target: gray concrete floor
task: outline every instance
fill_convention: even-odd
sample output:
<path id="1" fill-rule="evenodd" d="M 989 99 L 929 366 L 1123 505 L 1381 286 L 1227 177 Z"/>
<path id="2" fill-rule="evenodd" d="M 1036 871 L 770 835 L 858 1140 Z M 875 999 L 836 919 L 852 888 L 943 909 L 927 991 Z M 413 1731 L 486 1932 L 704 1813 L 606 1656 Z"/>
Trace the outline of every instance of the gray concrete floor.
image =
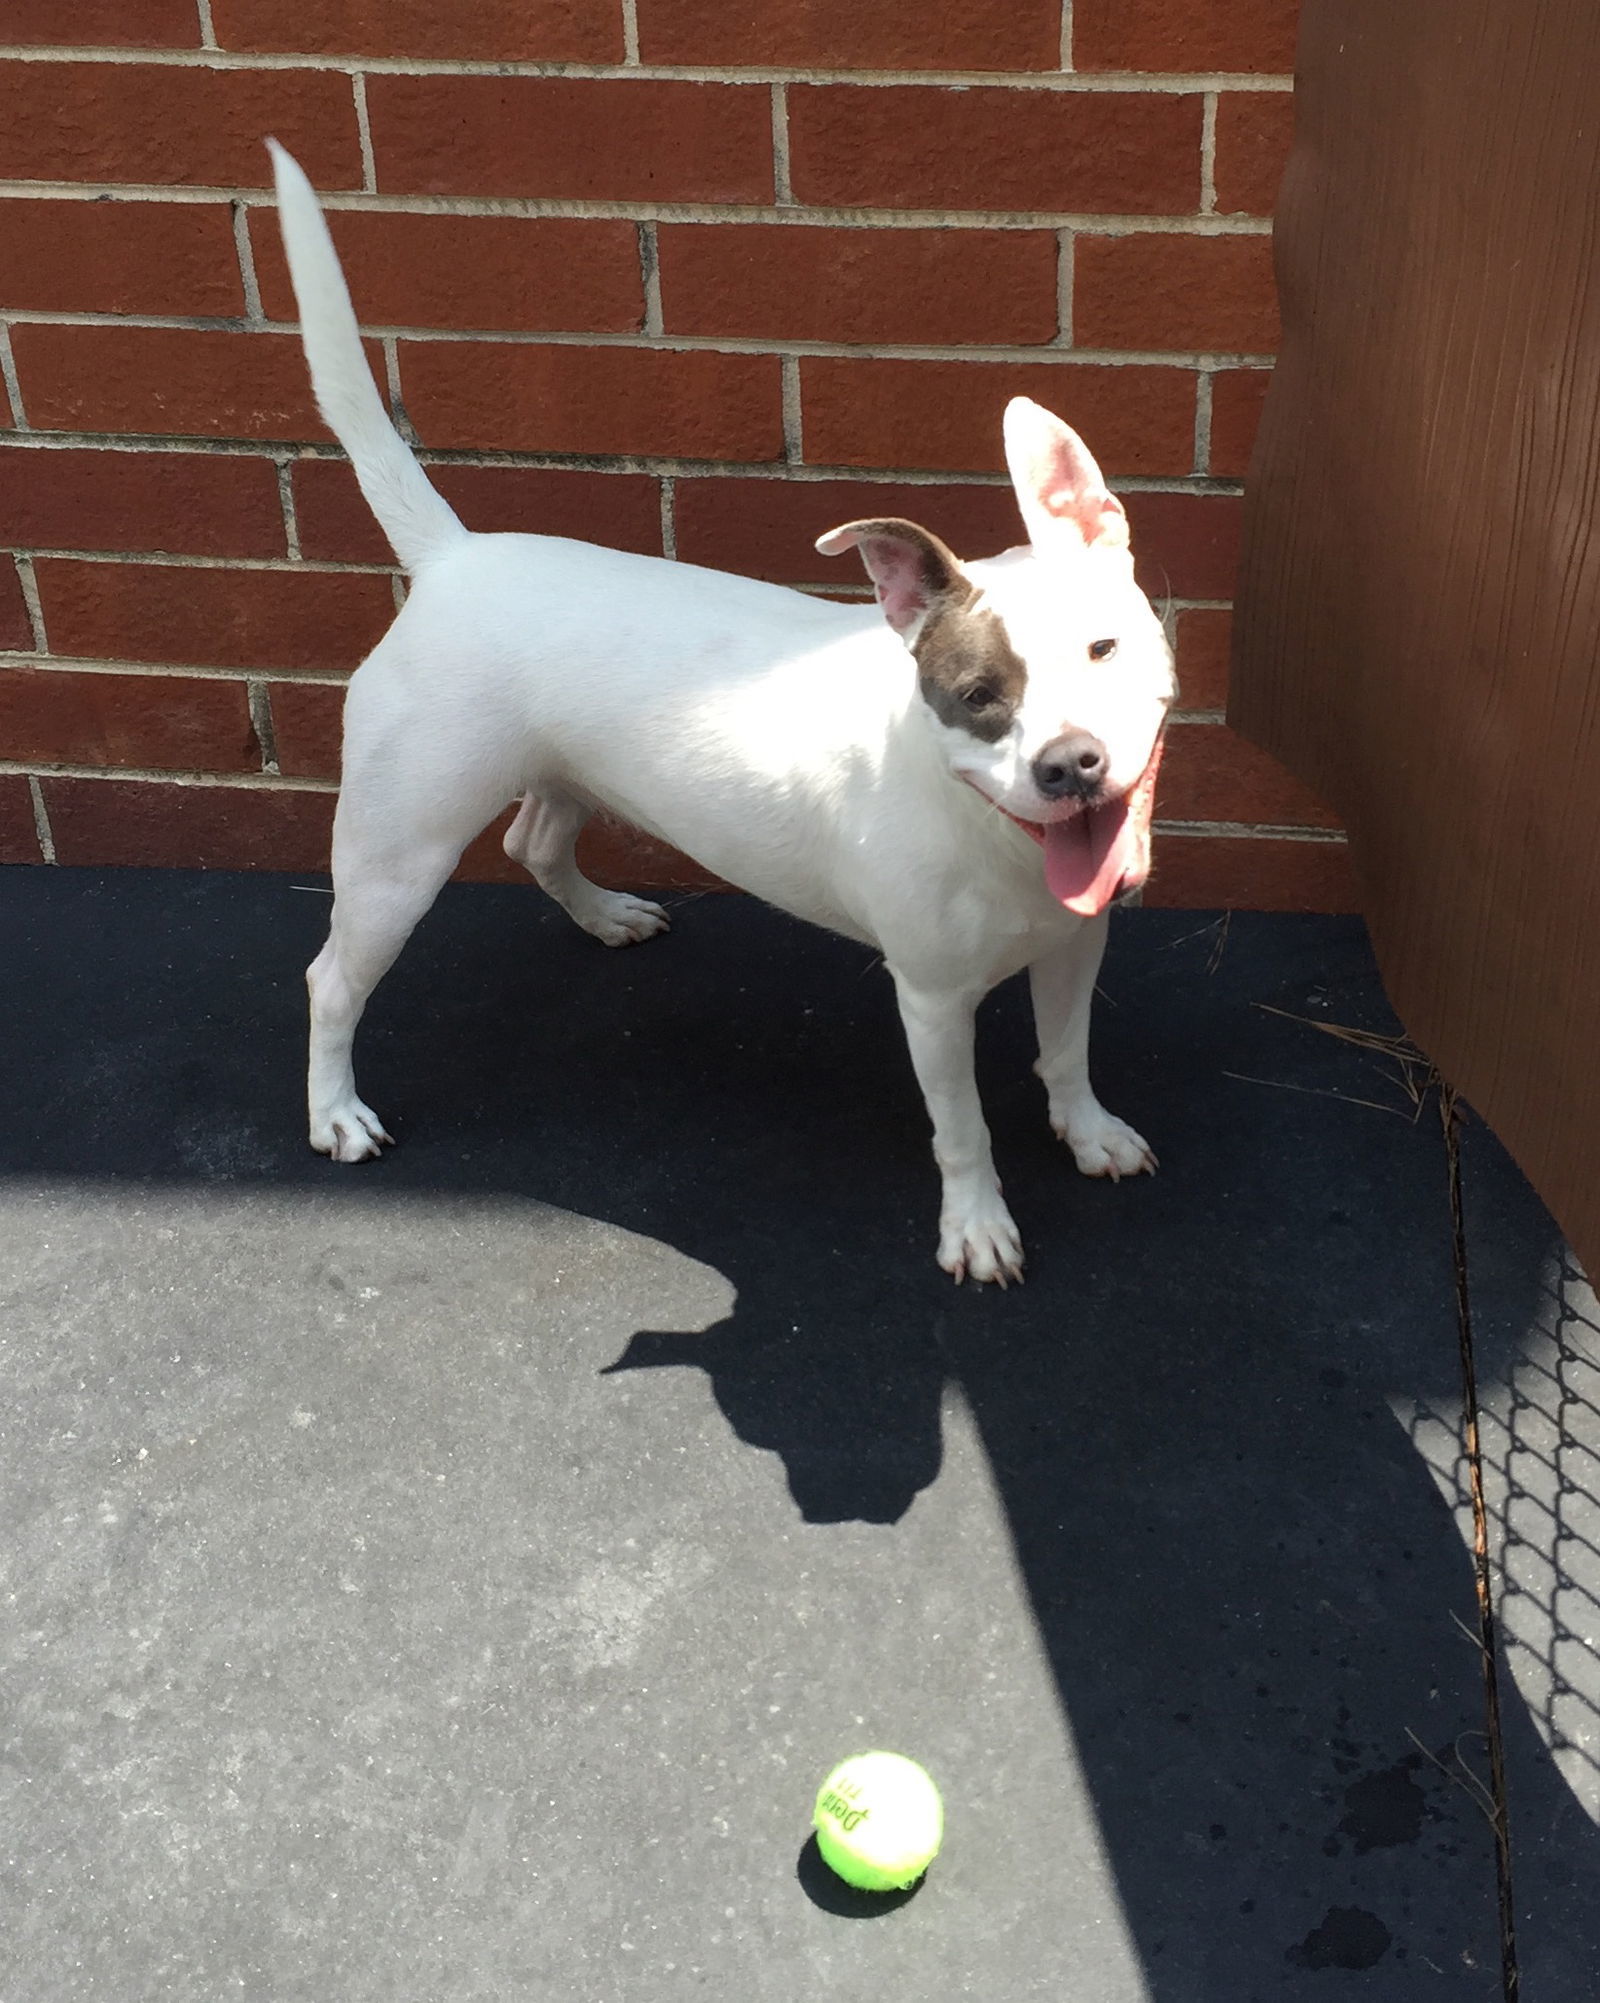
<path id="1" fill-rule="evenodd" d="M 1444 1144 L 1432 1103 L 1413 1121 L 1392 1066 L 1309 1025 L 1390 1026 L 1359 925 L 1340 920 L 1126 913 L 1103 980 L 1101 1092 L 1155 1141 L 1162 1174 L 1121 1188 L 1082 1182 L 1046 1131 L 1020 994 L 999 995 L 984 1022 L 984 1077 L 1003 1177 L 1030 1246 L 1025 1290 L 957 1292 L 932 1265 L 936 1188 L 885 976 L 864 953 L 729 897 L 681 901 L 672 937 L 619 956 L 579 936 L 531 890 L 451 889 L 378 996 L 363 1037 L 363 1086 L 402 1143 L 381 1165 L 341 1170 L 306 1151 L 300 1116 L 301 971 L 326 921 L 326 894 L 279 878 L 0 871 L 0 1565 L 0 1994 L 7 2003 L 244 1997 L 271 2003 L 851 1999 L 1178 2003 L 1498 1998 L 1502 1990 L 1464 1482 Z M 1506 1745 L 1524 2003 L 1588 2003 L 1599 1982 L 1600 1316 L 1548 1220 L 1481 1128 L 1467 1131 L 1467 1190 L 1488 1477 L 1506 1629 Z M 805 1848 L 812 1791 L 840 1755 L 875 1744 L 922 1758 L 947 1796 L 947 1850 L 914 1897 L 880 1904 L 842 1894 Z"/>

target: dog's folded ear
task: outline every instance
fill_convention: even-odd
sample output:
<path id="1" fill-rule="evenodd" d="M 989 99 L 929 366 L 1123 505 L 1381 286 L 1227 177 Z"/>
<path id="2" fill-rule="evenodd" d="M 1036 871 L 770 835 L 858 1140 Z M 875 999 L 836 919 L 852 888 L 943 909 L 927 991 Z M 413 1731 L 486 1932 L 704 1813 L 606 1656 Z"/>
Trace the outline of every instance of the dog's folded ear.
<path id="1" fill-rule="evenodd" d="M 1064 530 L 1077 532 L 1085 544 L 1127 548 L 1130 539 L 1126 512 L 1120 500 L 1110 492 L 1099 467 L 1077 434 L 1052 413 L 1025 397 L 1012 398 L 1003 416 L 1007 465 L 1029 536 L 1036 549 L 1046 549 Z"/>
<path id="2" fill-rule="evenodd" d="M 909 520 L 887 518 L 855 521 L 838 527 L 818 539 L 815 546 L 823 555 L 834 556 L 858 548 L 890 627 L 904 635 L 940 597 L 967 583 L 957 558 L 938 537 Z"/>

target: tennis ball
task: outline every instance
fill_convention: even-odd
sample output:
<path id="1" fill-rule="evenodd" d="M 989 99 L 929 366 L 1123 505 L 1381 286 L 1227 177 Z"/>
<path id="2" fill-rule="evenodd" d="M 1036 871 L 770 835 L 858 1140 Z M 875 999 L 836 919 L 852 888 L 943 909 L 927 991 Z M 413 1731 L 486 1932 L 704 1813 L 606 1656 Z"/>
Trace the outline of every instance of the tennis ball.
<path id="1" fill-rule="evenodd" d="M 824 1781 L 816 1799 L 814 1822 L 819 1850 L 827 1864 L 846 1882 L 859 1889 L 882 1892 L 903 1889 L 919 1879 L 940 1848 L 943 1832 L 943 1804 L 934 1782 L 918 1763 L 893 1752 L 873 1751 L 847 1758 Z"/>

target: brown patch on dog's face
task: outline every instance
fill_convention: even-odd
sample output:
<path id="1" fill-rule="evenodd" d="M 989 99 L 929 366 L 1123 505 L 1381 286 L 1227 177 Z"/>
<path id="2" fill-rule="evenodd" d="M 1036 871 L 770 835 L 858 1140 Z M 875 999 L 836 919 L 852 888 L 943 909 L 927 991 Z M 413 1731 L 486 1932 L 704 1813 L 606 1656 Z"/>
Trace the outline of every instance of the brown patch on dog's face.
<path id="1" fill-rule="evenodd" d="M 990 609 L 972 609 L 979 593 L 971 587 L 959 596 L 950 592 L 932 607 L 911 649 L 917 663 L 921 694 L 942 725 L 963 731 L 982 742 L 995 743 L 1006 736 L 1020 706 L 1027 681 L 1027 666 L 1013 648 L 1002 620 Z"/>

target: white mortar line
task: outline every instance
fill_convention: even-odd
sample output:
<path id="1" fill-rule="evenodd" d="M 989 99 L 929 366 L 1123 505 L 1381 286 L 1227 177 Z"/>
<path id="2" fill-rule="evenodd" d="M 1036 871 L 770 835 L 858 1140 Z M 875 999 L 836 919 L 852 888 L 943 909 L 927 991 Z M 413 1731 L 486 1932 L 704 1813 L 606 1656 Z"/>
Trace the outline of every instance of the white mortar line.
<path id="1" fill-rule="evenodd" d="M 914 71 L 782 65 L 608 64 L 246 52 L 215 49 L 171 50 L 108 46 L 46 46 L 0 43 L 0 60 L 52 65 L 86 63 L 234 71 L 313 71 L 354 74 L 618 81 L 675 81 L 754 89 L 787 82 L 866 88 L 988 89 L 997 92 L 1180 95 L 1227 90 L 1293 92 L 1293 73 L 1092 71 L 1060 70 L 1002 72 L 979 70 Z"/>
<path id="2" fill-rule="evenodd" d="M 350 74 L 363 174 L 363 189 L 368 192 L 375 192 L 377 185 L 375 163 L 366 91 L 366 77 L 361 71 Z"/>
<path id="3" fill-rule="evenodd" d="M 108 564 L 131 562 L 143 567 L 285 573 L 299 575 L 325 574 L 388 575 L 395 565 L 327 560 L 311 562 L 280 557 L 271 558 L 222 556 L 154 551 L 132 551 L 80 550 L 52 547 L 30 549 L 29 559 Z"/>
<path id="4" fill-rule="evenodd" d="M 835 481 L 1005 488 L 1005 474 L 960 468 L 831 466 L 826 464 L 788 466 L 781 461 L 715 461 L 621 454 L 604 458 L 577 454 L 466 451 L 418 453 L 423 465 L 432 468 L 522 469 L 697 480 Z M 223 556 L 155 551 L 102 551 L 52 547 L 32 553 L 88 561 L 130 561 L 177 566 L 364 572 L 391 570 L 392 566 L 351 561 Z M 167 453 L 273 459 L 283 447 L 173 439 L 134 442 L 88 434 L 64 434 L 45 443 L 38 434 L 0 435 L 0 442 L 27 449 L 145 450 Z M 1116 475 L 1109 482 L 1117 493 L 1181 495 L 1204 499 L 1237 497 L 1244 489 L 1240 478 L 1199 478 L 1193 474 Z M 296 456 L 345 463 L 337 448 L 301 446 Z"/>
<path id="5" fill-rule="evenodd" d="M 677 555 L 675 508 L 675 481 L 671 476 L 660 479 L 659 487 L 660 526 L 664 556 L 670 559 L 676 559 Z"/>
<path id="6" fill-rule="evenodd" d="M 29 429 L 11 342 L 9 322 L 0 319 L 0 377 L 10 402 L 15 430 L 24 431 Z"/>
<path id="7" fill-rule="evenodd" d="M 1271 235 L 1271 217 L 1193 212 L 1162 215 L 1056 210 L 949 208 L 916 209 L 891 206 L 689 202 L 479 196 L 344 190 L 320 195 L 323 209 L 405 214 L 712 223 L 782 223 L 797 227 L 1035 230 L 1064 227 L 1101 234 Z M 154 183 L 89 183 L 42 179 L 0 181 L 0 199 L 207 204 L 237 200 L 249 208 L 276 206 L 269 190 L 244 186 L 182 186 Z"/>
<path id="8" fill-rule="evenodd" d="M 629 68 L 638 68 L 640 60 L 637 9 L 637 0 L 621 0 L 621 8 L 624 42 L 624 65 Z"/>
<path id="9" fill-rule="evenodd" d="M 1207 477 L 1210 463 L 1212 417 L 1213 411 L 1213 372 L 1203 368 L 1198 372 L 1196 389 L 1195 446 L 1194 469 L 1195 477 Z"/>
<path id="10" fill-rule="evenodd" d="M 1071 230 L 1064 229 L 1057 231 L 1057 307 L 1058 321 L 1056 344 L 1064 348 L 1071 348 L 1073 341 L 1073 314 L 1075 239 Z"/>
<path id="11" fill-rule="evenodd" d="M 790 148 L 786 84 L 776 82 L 772 87 L 771 109 L 775 204 L 780 207 L 793 206 L 794 200 L 791 179 Z"/>
<path id="12" fill-rule="evenodd" d="M 664 331 L 660 275 L 659 244 L 657 226 L 654 222 L 641 221 L 637 225 L 644 308 L 643 330 L 647 335 L 660 336 Z"/>
<path id="13" fill-rule="evenodd" d="M 276 461 L 277 485 L 284 527 L 286 554 L 288 560 L 298 565 L 301 561 L 301 552 L 297 514 L 293 491 L 292 474 L 292 459 L 281 458 Z"/>
<path id="14" fill-rule="evenodd" d="M 409 444 L 416 444 L 416 436 L 405 414 L 400 371 L 397 338 L 393 333 L 381 337 L 389 412 L 392 421 Z"/>
<path id="15" fill-rule="evenodd" d="M 1062 73 L 1073 73 L 1074 64 L 1073 43 L 1073 0 L 1061 0 L 1059 47 L 1059 67 Z"/>
<path id="16" fill-rule="evenodd" d="M 33 564 L 33 554 L 18 551 L 15 557 L 15 565 L 29 623 L 34 648 L 41 653 L 48 652 L 49 642 Z"/>
<path id="17" fill-rule="evenodd" d="M 789 465 L 782 461 L 715 461 L 626 454 L 604 457 L 575 454 L 460 450 L 418 453 L 425 467 L 530 470 L 685 480 L 743 480 L 805 482 L 885 483 L 909 486 L 1006 487 L 1006 476 L 1000 472 L 920 466 L 864 467 L 821 463 Z M 392 565 L 333 559 L 207 555 L 153 550 L 102 550 L 40 546 L 33 555 L 89 562 L 135 562 L 160 566 L 365 574 L 390 572 Z M 272 459 L 283 447 L 175 439 L 140 441 L 86 434 L 64 434 L 45 443 L 38 434 L 0 435 L 0 443 L 26 449 L 144 451 L 182 455 Z M 1163 494 L 1204 499 L 1236 498 L 1244 491 L 1242 479 L 1186 474 L 1116 475 L 1110 481 L 1113 490 L 1126 495 Z M 337 448 L 297 447 L 298 458 L 345 463 Z M 1 545 L 21 552 L 28 544 Z"/>
<path id="18" fill-rule="evenodd" d="M 1304 842 L 1308 844 L 1345 845 L 1347 838 L 1342 830 L 1309 827 L 1291 824 L 1174 820 L 1156 819 L 1153 824 L 1154 832 L 1164 835 L 1195 835 L 1225 839 L 1249 838 Z"/>
<path id="19" fill-rule="evenodd" d="M 213 772 L 198 768 L 168 769 L 152 767 L 105 767 L 64 762 L 59 764 L 41 760 L 28 762 L 0 759 L 0 774 L 44 778 L 75 778 L 229 788 L 244 791 L 337 793 L 338 781 L 325 781 L 265 773 Z"/>
<path id="20" fill-rule="evenodd" d="M 248 707 L 252 725 L 261 753 L 261 768 L 264 774 L 279 776 L 280 770 L 267 681 L 259 677 L 251 677 L 246 683 Z"/>
<path id="21" fill-rule="evenodd" d="M 783 433 L 786 460 L 791 467 L 803 462 L 803 427 L 799 365 L 798 357 L 792 354 L 783 356 L 781 366 Z"/>
<path id="22" fill-rule="evenodd" d="M 27 776 L 36 834 L 40 846 L 42 859 L 45 864 L 56 864 L 57 856 L 46 804 L 38 777 L 31 773 Z"/>
<path id="23" fill-rule="evenodd" d="M 1204 94 L 1201 145 L 1201 186 L 1200 209 L 1203 214 L 1214 214 L 1216 209 L 1216 193 L 1215 180 L 1218 95 L 1214 90 Z"/>
<path id="24" fill-rule="evenodd" d="M 264 317 L 250 239 L 247 208 L 241 201 L 235 200 L 231 205 L 233 233 L 242 282 L 246 319 L 252 322 L 262 322 Z"/>
<path id="25" fill-rule="evenodd" d="M 1273 357 L 1263 352 L 1079 349 L 1069 356 L 1045 344 L 977 344 L 851 343 L 781 337 L 635 332 L 446 328 L 368 323 L 361 328 L 365 338 L 382 343 L 388 355 L 400 341 L 414 345 L 460 344 L 679 352 L 705 352 L 744 356 L 801 355 L 864 361 L 885 360 L 1055 366 L 1078 364 L 1100 367 L 1267 367 Z M 11 324 L 153 331 L 190 331 L 283 339 L 297 336 L 295 322 L 253 324 L 212 318 L 142 315 L 90 315 L 19 311 L 10 315 Z M 391 394 L 399 394 L 394 358 L 388 364 Z"/>
<path id="26" fill-rule="evenodd" d="M 137 676 L 167 679 L 221 680 L 245 684 L 253 674 L 265 680 L 345 687 L 356 663 L 349 670 L 281 668 L 260 670 L 235 666 L 213 666 L 50 655 L 42 653 L 6 655 L 6 664 L 79 675 Z"/>
<path id="27" fill-rule="evenodd" d="M 218 46 L 212 17 L 211 0 L 196 0 L 201 46 L 208 50 L 216 50 Z"/>
<path id="28" fill-rule="evenodd" d="M 1006 486 L 1004 472 L 902 465 L 868 468 L 819 464 L 789 467 L 778 461 L 704 460 L 649 454 L 591 454 L 463 448 L 459 449 L 418 448 L 418 457 L 426 467 L 542 470 L 683 479 L 817 480 L 959 486 Z M 287 451 L 297 460 L 347 463 L 339 447 L 317 441 L 302 442 L 198 439 L 193 437 L 61 431 L 0 434 L 0 443 L 19 450 L 96 450 L 114 453 L 263 459 L 277 465 Z M 179 565 L 372 571 L 392 566 L 331 559 L 317 561 L 148 551 L 96 551 L 52 546 L 34 553 L 92 561 L 132 560 Z M 1191 474 L 1115 475 L 1110 484 L 1120 493 L 1163 493 L 1208 498 L 1237 497 L 1244 489 L 1239 477 L 1201 477 Z"/>

